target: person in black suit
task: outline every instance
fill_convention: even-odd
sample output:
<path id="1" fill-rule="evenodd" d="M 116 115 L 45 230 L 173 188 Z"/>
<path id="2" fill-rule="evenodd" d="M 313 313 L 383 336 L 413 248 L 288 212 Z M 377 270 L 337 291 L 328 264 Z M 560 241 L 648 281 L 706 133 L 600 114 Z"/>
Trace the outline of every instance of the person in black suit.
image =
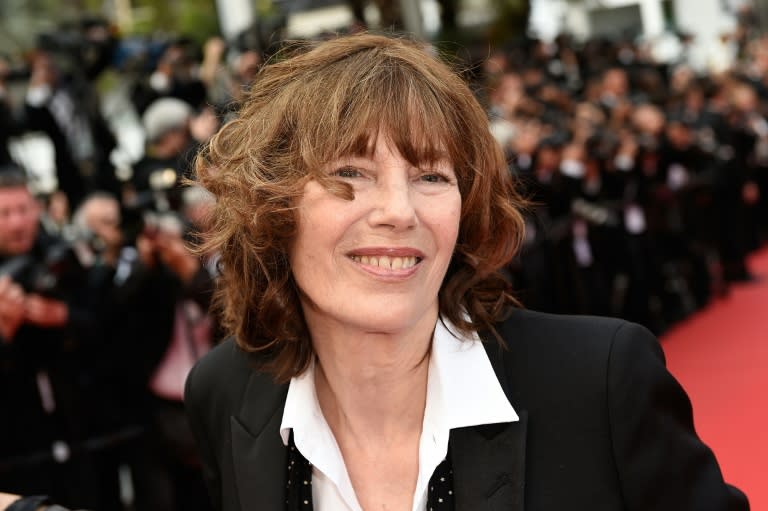
<path id="1" fill-rule="evenodd" d="M 95 190 L 106 191 L 116 196 L 120 195 L 121 185 L 114 172 L 110 157 L 111 152 L 117 145 L 117 140 L 100 110 L 98 98 L 91 83 L 82 76 L 63 73 L 53 55 L 43 50 L 34 54 L 31 64 L 31 74 L 24 105 L 25 127 L 28 131 L 41 131 L 49 137 L 54 149 L 56 174 L 58 189 L 66 195 L 70 211 L 74 210 L 89 192 Z"/>
<path id="2" fill-rule="evenodd" d="M 269 65 L 260 73 L 238 119 L 224 126 L 197 159 L 198 182 L 218 198 L 204 249 L 221 254 L 218 302 L 229 338 L 197 363 L 186 381 L 185 403 L 216 510 L 506 509 L 748 510 L 747 497 L 724 482 L 715 457 L 695 434 L 690 401 L 666 367 L 658 342 L 644 327 L 617 319 L 550 315 L 521 309 L 499 272 L 516 252 L 523 236 L 520 199 L 500 148 L 492 139 L 485 114 L 465 84 L 419 44 L 375 35 L 357 35 L 324 42 L 292 58 Z"/>
<path id="3" fill-rule="evenodd" d="M 217 298 L 224 326 L 232 336 L 201 358 L 186 380 L 185 404 L 216 510 L 481 509 L 522 510 L 746 510 L 746 496 L 725 483 L 712 451 L 695 435 L 689 398 L 664 365 L 663 352 L 645 327 L 616 319 L 551 315 L 521 309 L 501 272 L 523 241 L 522 201 L 484 113 L 468 87 L 418 43 L 365 34 L 327 41 L 262 69 L 239 115 L 215 136 L 197 159 L 197 181 L 217 198 L 200 251 L 217 254 L 220 286 Z"/>
<path id="4" fill-rule="evenodd" d="M 186 382 L 185 403 L 215 510 L 267 510 L 432 509 L 441 510 L 747 510 L 748 502 L 741 492 L 725 483 L 712 451 L 695 435 L 689 398 L 667 369 L 658 342 L 644 327 L 617 319 L 544 314 L 520 308 L 501 273 L 523 240 L 522 201 L 501 151 L 489 132 L 486 116 L 467 86 L 419 44 L 368 34 L 331 40 L 263 69 L 239 115 L 215 136 L 197 159 L 197 182 L 217 197 L 201 250 L 217 254 L 220 285 L 217 299 L 224 327 L 231 335 L 198 362 Z"/>
<path id="5" fill-rule="evenodd" d="M 13 76 L 14 72 L 10 64 L 9 58 L 0 52 L 0 173 L 5 171 L 6 166 L 16 164 L 10 152 L 10 142 L 12 138 L 23 134 L 23 126 L 9 93 L 9 79 Z"/>
<path id="6" fill-rule="evenodd" d="M 19 169 L 0 173 L 0 406 L 5 411 L 0 426 L 0 489 L 28 493 L 45 492 L 65 505 L 78 501 L 83 505 L 96 507 L 107 498 L 108 490 L 97 485 L 101 480 L 97 466 L 103 451 L 92 441 L 100 432 L 97 427 L 104 415 L 92 392 L 97 369 L 88 363 L 100 348 L 102 328 L 101 318 L 106 311 L 103 301 L 109 287 L 110 274 L 97 266 L 86 267 L 75 252 L 74 244 L 58 238 L 42 229 L 40 204 L 27 187 L 27 176 Z"/>

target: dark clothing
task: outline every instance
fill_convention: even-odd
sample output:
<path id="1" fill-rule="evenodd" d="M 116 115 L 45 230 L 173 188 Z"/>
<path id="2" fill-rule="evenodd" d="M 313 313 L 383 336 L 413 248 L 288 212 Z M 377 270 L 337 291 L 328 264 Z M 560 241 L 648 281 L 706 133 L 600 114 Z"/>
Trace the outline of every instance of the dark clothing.
<path id="1" fill-rule="evenodd" d="M 135 84 L 131 92 L 131 100 L 135 109 L 141 117 L 144 113 L 153 102 L 163 97 L 171 97 L 179 99 L 186 102 L 195 109 L 202 108 L 205 104 L 207 96 L 207 90 L 205 84 L 201 81 L 197 79 L 182 80 L 174 79 L 168 89 L 163 91 L 157 90 L 150 85 L 149 76 Z"/>
<path id="2" fill-rule="evenodd" d="M 0 425 L 0 486 L 25 494 L 46 493 L 62 504 L 98 505 L 98 491 L 91 491 L 100 474 L 95 465 L 93 445 L 90 441 L 97 432 L 101 408 L 93 392 L 97 388 L 98 358 L 102 331 L 99 320 L 102 310 L 100 304 L 109 282 L 109 274 L 96 269 L 89 271 L 79 266 L 74 256 L 61 241 L 41 234 L 32 250 L 23 256 L 0 260 L 1 273 L 16 267 L 10 274 L 27 292 L 66 302 L 68 310 L 68 321 L 65 326 L 45 328 L 23 323 L 12 339 L 0 344 L 0 407 L 6 411 Z"/>
<path id="3" fill-rule="evenodd" d="M 90 190 L 102 190 L 120 196 L 120 185 L 110 161 L 110 154 L 117 145 L 117 141 L 106 121 L 101 114 L 98 99 L 91 87 L 86 84 L 72 84 L 62 88 L 60 93 L 66 95 L 73 104 L 74 108 L 73 114 L 81 117 L 92 138 L 93 145 L 90 157 L 82 161 L 75 155 L 65 132 L 67 128 L 52 113 L 50 104 L 57 91 L 52 94 L 47 103 L 40 106 L 26 105 L 26 126 L 28 130 L 44 132 L 50 139 L 54 147 L 56 174 L 59 190 L 65 193 L 69 201 L 70 207 L 73 211 Z M 74 119 L 69 119 L 65 122 L 74 123 Z"/>
<path id="4" fill-rule="evenodd" d="M 134 408 L 137 416 L 146 415 L 149 396 L 147 384 L 156 368 L 160 363 L 171 342 L 173 332 L 175 307 L 178 300 L 185 298 L 193 299 L 203 310 L 208 310 L 213 287 L 212 280 L 206 269 L 202 267 L 188 284 L 184 285 L 176 275 L 163 265 L 150 269 L 136 262 L 127 279 L 117 283 L 114 290 L 115 316 L 112 320 L 110 336 L 119 355 L 111 359 L 114 364 L 113 371 L 121 385 L 120 394 L 123 407 Z"/>
<path id="5" fill-rule="evenodd" d="M 133 188 L 139 195 L 142 208 L 162 211 L 169 209 L 179 211 L 182 205 L 183 178 L 192 178 L 191 169 L 194 158 L 199 146 L 195 143 L 191 143 L 179 155 L 169 158 L 161 158 L 150 155 L 143 156 L 133 167 L 133 175 L 131 181 Z M 173 174 L 169 177 L 164 174 L 171 170 Z"/>
<path id="6" fill-rule="evenodd" d="M 14 163 L 9 150 L 9 144 L 10 138 L 17 136 L 23 133 L 23 129 L 21 123 L 16 119 L 11 105 L 0 95 L 0 167 Z"/>
<path id="7" fill-rule="evenodd" d="M 135 490 L 136 508 L 145 511 L 177 509 L 207 511 L 210 507 L 205 496 L 205 488 L 193 439 L 180 401 L 167 399 L 154 395 L 150 388 L 150 381 L 170 346 L 174 333 L 174 322 L 177 303 L 185 299 L 193 300 L 204 312 L 208 310 L 213 285 L 210 273 L 202 266 L 190 282 L 184 283 L 172 272 L 161 264 L 148 269 L 136 260 L 127 278 L 116 283 L 115 289 L 116 315 L 112 322 L 112 342 L 114 346 L 111 368 L 118 398 L 125 420 L 140 427 L 143 432 L 126 461 L 131 465 Z"/>
<path id="8" fill-rule="evenodd" d="M 665 368 L 662 350 L 649 332 L 638 325 L 608 318 L 559 316 L 517 310 L 497 328 L 510 350 L 501 350 L 491 341 L 485 347 L 503 390 L 520 417 L 519 422 L 453 429 L 449 442 L 457 511 L 484 509 L 522 510 L 557 509 L 690 511 L 748 510 L 747 500 L 740 491 L 724 483 L 716 459 L 695 433 L 690 403 L 683 389 Z M 247 355 L 230 340 L 218 346 L 195 367 L 187 381 L 185 401 L 193 430 L 197 438 L 212 499 L 218 511 L 236 511 L 248 509 L 276 511 L 285 509 L 286 451 L 279 434 L 288 385 L 275 385 L 270 376 L 253 370 Z"/>

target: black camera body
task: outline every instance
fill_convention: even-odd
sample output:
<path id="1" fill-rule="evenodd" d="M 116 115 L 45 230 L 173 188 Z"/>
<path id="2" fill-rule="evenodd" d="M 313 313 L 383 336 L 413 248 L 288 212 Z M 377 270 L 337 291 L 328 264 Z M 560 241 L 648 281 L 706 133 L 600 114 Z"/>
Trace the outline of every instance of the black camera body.
<path id="1" fill-rule="evenodd" d="M 35 293 L 49 298 L 62 299 L 68 296 L 72 290 L 76 289 L 82 285 L 86 270 L 81 263 L 72 244 L 62 241 L 49 244 L 41 254 L 32 252 L 12 257 L 0 265 L 0 276 L 7 275 L 27 293 Z"/>
<path id="2" fill-rule="evenodd" d="M 38 34 L 36 43 L 37 47 L 51 55 L 60 70 L 66 75 L 82 76 L 87 79 L 94 78 L 110 65 L 118 41 L 110 32 L 108 25 L 105 21 L 96 19 L 84 19 L 77 23 L 71 24 L 63 24 L 55 30 Z M 89 35 L 90 31 L 100 26 L 104 35 L 97 37 Z"/>
<path id="3" fill-rule="evenodd" d="M 25 66 L 14 66 L 9 68 L 3 72 L 0 72 L 0 81 L 3 81 L 11 83 L 16 82 L 23 82 L 26 84 L 30 77 L 30 70 Z"/>

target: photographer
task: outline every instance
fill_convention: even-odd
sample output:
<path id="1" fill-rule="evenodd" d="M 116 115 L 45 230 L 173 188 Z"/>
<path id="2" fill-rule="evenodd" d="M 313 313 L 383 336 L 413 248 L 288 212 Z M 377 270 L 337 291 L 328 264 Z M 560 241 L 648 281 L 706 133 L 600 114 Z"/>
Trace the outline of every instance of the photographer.
<path id="1" fill-rule="evenodd" d="M 101 283 L 93 280 L 94 276 L 83 268 L 68 245 L 48 235 L 40 227 L 40 205 L 27 189 L 25 176 L 19 172 L 5 172 L 0 175 L 0 405 L 6 412 L 0 422 L 0 486 L 26 494 L 48 494 L 65 504 L 95 492 L 83 490 L 93 485 L 94 472 L 89 452 L 82 447 L 92 418 L 99 411 L 89 408 L 81 394 L 87 370 L 83 365 L 83 353 L 98 341 L 100 329 L 98 322 Z"/>
<path id="2" fill-rule="evenodd" d="M 206 85 L 197 75 L 196 53 L 191 42 L 182 38 L 168 43 L 156 63 L 155 68 L 150 75 L 136 83 L 131 93 L 131 100 L 138 114 L 142 116 L 149 106 L 158 99 L 165 97 L 178 98 L 194 108 L 202 107 L 205 103 L 207 94 Z"/>
<path id="3" fill-rule="evenodd" d="M 142 115 L 142 124 L 146 140 L 145 155 L 134 165 L 131 183 L 137 195 L 137 201 L 145 203 L 151 202 L 154 208 L 160 210 L 177 210 L 181 204 L 181 181 L 183 177 L 189 177 L 189 165 L 200 144 L 208 140 L 219 127 L 219 121 L 211 108 L 206 108 L 197 114 L 186 102 L 176 98 L 164 97 L 154 101 Z"/>
<path id="4" fill-rule="evenodd" d="M 54 147 L 56 175 L 59 189 L 66 194 L 71 209 L 75 208 L 90 189 L 106 190 L 116 195 L 120 193 L 120 186 L 109 158 L 110 154 L 117 144 L 117 140 L 100 110 L 99 98 L 93 86 L 85 77 L 72 73 L 67 73 L 62 69 L 61 56 L 56 52 L 45 49 L 34 54 L 31 63 L 31 74 L 25 100 L 27 130 L 43 132 L 49 137 Z"/>
<path id="5" fill-rule="evenodd" d="M 12 137 L 20 135 L 23 131 L 22 125 L 16 114 L 14 106 L 10 99 L 9 88 L 9 82 L 20 73 L 13 69 L 9 59 L 0 52 L 0 166 L 8 165 L 13 163 L 10 153 L 9 146 L 9 142 Z"/>
<path id="6" fill-rule="evenodd" d="M 188 156 L 215 131 L 219 122 L 211 110 L 205 110 L 197 116 L 188 104 L 178 98 L 164 97 L 154 101 L 143 114 L 142 122 L 146 138 L 146 154 L 134 167 L 131 182 L 136 193 L 126 204 L 124 229 L 133 252 L 124 249 L 115 273 L 115 316 L 111 322 L 110 341 L 120 349 L 120 365 L 114 370 L 123 385 L 121 403 L 135 411 L 135 415 L 146 430 L 141 447 L 134 451 L 133 474 L 137 508 L 148 511 L 180 508 L 189 509 L 208 509 L 196 452 L 183 412 L 181 397 L 184 378 L 192 363 L 210 348 L 213 327 L 208 308 L 213 286 L 212 277 L 199 258 L 188 251 L 186 243 L 192 219 L 185 217 L 185 193 L 180 181 L 188 172 Z"/>
<path id="7" fill-rule="evenodd" d="M 25 176 L 11 171 L 0 174 L 0 262 L 6 268 L 11 259 L 25 256 L 42 258 L 48 241 L 39 231 L 40 207 L 27 188 Z M 26 324 L 47 328 L 63 327 L 67 324 L 69 317 L 68 307 L 63 301 L 44 297 L 32 292 L 26 293 L 22 288 L 21 284 L 12 282 L 10 275 L 1 275 L 0 280 L 0 287 L 4 292 L 2 296 L 6 320 L 0 326 L 5 344 L 13 341 L 20 327 Z M 29 279 L 34 266 L 30 264 L 18 271 L 18 279 Z M 24 306 L 20 309 L 19 304 L 20 299 Z"/>
<path id="8" fill-rule="evenodd" d="M 112 321 L 111 342 L 120 349 L 119 366 L 114 370 L 122 385 L 122 394 L 119 399 L 124 407 L 130 407 L 147 431 L 133 455 L 132 472 L 137 508 L 147 511 L 173 509 L 208 510 L 208 505 L 196 450 L 183 412 L 182 397 L 183 382 L 192 364 L 210 348 L 214 326 L 208 311 L 213 285 L 211 275 L 198 257 L 189 252 L 186 246 L 186 221 L 174 213 L 159 214 L 147 211 L 144 227 L 136 238 L 135 255 L 132 260 L 124 258 L 119 262 L 115 280 L 116 314 Z"/>
<path id="9" fill-rule="evenodd" d="M 124 241 L 121 229 L 121 207 L 119 202 L 110 194 L 103 192 L 96 192 L 89 195 L 75 212 L 72 219 L 72 225 L 75 230 L 75 235 L 81 238 L 87 243 L 89 251 L 93 253 L 94 262 L 102 265 L 103 269 L 115 269 Z"/>

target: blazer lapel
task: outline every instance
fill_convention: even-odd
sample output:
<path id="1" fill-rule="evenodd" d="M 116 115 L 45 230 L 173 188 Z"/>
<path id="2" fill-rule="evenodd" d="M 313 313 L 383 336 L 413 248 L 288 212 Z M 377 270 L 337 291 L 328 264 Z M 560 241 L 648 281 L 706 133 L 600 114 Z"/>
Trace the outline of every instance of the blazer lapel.
<path id="1" fill-rule="evenodd" d="M 241 509 L 247 511 L 252 510 L 277 511 L 285 509 L 286 464 L 287 460 L 286 449 L 282 442 L 279 432 L 288 385 L 278 386 L 270 382 L 265 383 L 261 377 L 252 376 L 244 396 L 243 406 L 239 417 L 231 416 L 230 421 L 235 476 Z"/>
<path id="2" fill-rule="evenodd" d="M 495 424 L 451 430 L 449 450 L 453 468 L 456 511 L 474 511 L 478 510 L 499 511 L 524 511 L 525 463 L 527 423 L 527 412 L 512 403 L 519 418 L 518 422 Z M 503 352 L 491 336 L 480 334 L 486 340 L 483 344 L 498 380 L 508 399 L 512 395 L 505 369 Z"/>
<path id="3" fill-rule="evenodd" d="M 526 438 L 527 413 L 516 409 L 520 420 L 512 423 L 495 424 L 457 429 L 451 431 L 449 448 L 453 470 L 455 501 L 455 511 L 524 511 L 525 442 Z"/>

